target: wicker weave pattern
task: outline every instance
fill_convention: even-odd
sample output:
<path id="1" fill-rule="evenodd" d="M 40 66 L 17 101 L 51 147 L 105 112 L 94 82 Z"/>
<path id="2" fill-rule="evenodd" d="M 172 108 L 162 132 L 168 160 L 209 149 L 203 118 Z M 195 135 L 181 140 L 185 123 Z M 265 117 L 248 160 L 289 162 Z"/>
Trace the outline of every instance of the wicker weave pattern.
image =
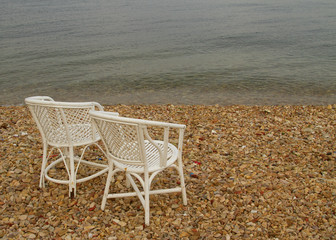
<path id="1" fill-rule="evenodd" d="M 104 210 L 106 202 L 108 198 L 114 198 L 134 196 L 138 196 L 145 210 L 145 224 L 149 225 L 150 213 L 149 194 L 159 194 L 177 192 L 182 192 L 183 205 L 187 205 L 187 200 L 183 172 L 182 154 L 183 136 L 185 125 L 160 122 L 136 119 L 113 116 L 107 112 L 92 111 L 90 114 L 95 124 L 108 152 L 109 167 L 101 209 Z M 151 190 L 151 183 L 156 176 L 168 167 L 176 168 L 179 175 L 180 182 L 179 187 Z M 126 174 L 127 181 L 133 188 L 135 192 L 119 193 L 110 193 L 110 185 L 114 175 L 120 171 Z M 152 139 L 148 131 L 149 128 L 154 126 L 163 130 L 163 141 Z M 169 142 L 169 128 L 178 129 L 179 134 L 177 147 Z M 138 185 L 133 178 L 137 179 L 143 191 L 140 191 Z"/>
<path id="2" fill-rule="evenodd" d="M 94 145 L 104 152 L 97 142 L 100 138 L 99 134 L 91 122 L 89 111 L 97 108 L 101 111 L 104 108 L 99 104 L 95 102 L 57 102 L 47 96 L 28 97 L 25 100 L 37 124 L 42 136 L 43 144 L 43 156 L 40 179 L 40 187 L 44 187 L 45 183 L 44 178 L 56 183 L 69 184 L 69 194 L 76 195 L 76 183 L 83 182 L 92 179 L 108 171 L 106 164 L 84 160 L 84 154 L 90 145 Z M 47 172 L 59 163 L 63 163 L 69 178 L 66 180 L 50 177 Z M 91 173 L 78 179 L 76 175 L 80 164 L 88 165 L 92 167 L 102 169 L 92 174 Z M 59 153 L 59 159 L 50 161 L 50 155 L 55 148 Z M 77 156 L 75 148 L 81 146 L 81 154 Z M 77 165 L 74 164 L 76 160 Z"/>
<path id="3" fill-rule="evenodd" d="M 47 141 L 56 144 L 64 144 L 77 143 L 94 139 L 98 139 L 98 133 L 92 131 L 90 119 L 89 115 L 89 111 L 92 110 L 92 107 L 80 108 L 59 108 L 52 106 L 44 106 L 34 105 L 32 108 L 40 122 L 42 128 L 47 139 Z M 67 131 L 68 130 L 69 137 L 68 139 Z"/>
<path id="4" fill-rule="evenodd" d="M 102 135 L 110 154 L 119 159 L 135 164 L 140 164 L 143 162 L 141 157 L 140 152 L 138 141 L 138 135 L 137 126 L 133 124 L 122 124 L 122 125 L 117 122 L 109 122 L 101 120 L 96 120 L 96 124 Z"/>
<path id="5" fill-rule="evenodd" d="M 159 150 L 152 145 L 149 141 L 145 141 L 145 143 L 146 157 L 149 168 L 154 167 L 159 167 L 160 165 L 160 157 Z M 170 143 L 168 146 L 167 152 L 167 156 L 166 159 L 169 160 L 173 155 L 173 147 Z M 163 142 L 159 141 L 156 141 L 156 143 L 159 147 L 161 152 L 163 152 Z"/>

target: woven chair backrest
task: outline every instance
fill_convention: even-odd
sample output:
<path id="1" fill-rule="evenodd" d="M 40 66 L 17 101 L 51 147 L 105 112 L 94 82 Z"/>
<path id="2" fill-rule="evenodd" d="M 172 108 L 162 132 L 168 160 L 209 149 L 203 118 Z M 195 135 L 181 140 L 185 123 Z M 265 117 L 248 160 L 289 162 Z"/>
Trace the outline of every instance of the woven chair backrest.
<path id="1" fill-rule="evenodd" d="M 160 158 L 160 167 L 165 167 L 168 159 L 174 154 L 168 146 L 169 142 L 169 128 L 175 128 L 179 129 L 179 138 L 178 149 L 182 152 L 183 134 L 186 125 L 147 120 L 138 119 L 116 116 L 111 113 L 102 111 L 91 111 L 90 114 L 93 121 L 107 149 L 108 153 L 116 160 L 126 164 L 139 165 L 143 165 L 145 168 L 157 165 L 157 159 Z M 164 136 L 163 137 L 163 141 L 157 141 L 152 139 L 148 130 L 152 128 L 159 128 L 163 129 Z"/>
<path id="2" fill-rule="evenodd" d="M 103 119 L 92 116 L 92 118 L 105 145 L 109 154 L 116 160 L 126 164 L 139 165 L 144 165 L 143 149 L 141 143 L 143 138 L 140 132 L 139 125 L 135 123 L 128 123 L 124 121 L 113 120 L 107 119 Z"/>
<path id="3" fill-rule="evenodd" d="M 39 127 L 42 134 L 49 143 L 63 145 L 75 144 L 89 139 L 93 140 L 96 133 L 92 128 L 90 114 L 89 116 L 89 111 L 94 109 L 94 105 L 89 103 L 78 106 L 72 103 L 71 104 L 62 102 L 36 101 L 30 102 L 28 99 L 26 102 Z"/>

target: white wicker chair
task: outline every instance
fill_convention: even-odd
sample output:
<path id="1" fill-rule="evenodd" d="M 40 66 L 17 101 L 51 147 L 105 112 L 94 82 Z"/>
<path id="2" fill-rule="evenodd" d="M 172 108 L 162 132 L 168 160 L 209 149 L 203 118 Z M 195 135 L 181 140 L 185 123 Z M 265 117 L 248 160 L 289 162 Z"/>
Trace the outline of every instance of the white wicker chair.
<path id="1" fill-rule="evenodd" d="M 138 196 L 145 210 L 145 224 L 149 225 L 150 212 L 149 199 L 149 194 L 156 194 L 176 192 L 182 192 L 183 205 L 187 205 L 187 200 L 183 172 L 182 153 L 183 137 L 185 125 L 129 118 L 114 116 L 107 112 L 91 111 L 90 115 L 106 147 L 107 155 L 109 162 L 109 171 L 102 202 L 101 209 L 104 210 L 107 198 L 114 198 L 134 196 Z M 156 175 L 169 167 L 174 167 L 179 174 L 180 182 L 180 186 L 173 188 L 154 190 L 150 190 L 152 181 Z M 126 179 L 132 186 L 135 192 L 109 194 L 110 184 L 114 175 L 117 171 L 123 171 L 126 175 Z M 146 127 L 154 127 L 161 129 L 164 136 L 163 141 L 153 140 L 149 135 Z M 179 133 L 178 148 L 168 142 L 170 128 L 177 128 Z M 143 191 L 140 191 L 133 178 L 134 176 L 142 185 Z"/>
<path id="2" fill-rule="evenodd" d="M 43 146 L 43 157 L 40 178 L 40 188 L 45 187 L 45 179 L 57 183 L 69 185 L 69 196 L 76 196 L 76 184 L 82 182 L 92 179 L 108 171 L 108 165 L 84 160 L 83 158 L 88 146 L 94 144 L 105 154 L 101 147 L 97 143 L 100 139 L 99 135 L 93 126 L 90 118 L 89 111 L 96 108 L 102 112 L 103 106 L 95 102 L 60 102 L 54 101 L 51 97 L 43 96 L 27 97 L 25 101 L 39 129 L 42 136 Z M 63 162 L 69 179 L 61 179 L 57 177 L 52 177 L 48 175 L 48 171 L 62 161 Z M 81 163 L 92 167 L 99 168 L 99 171 L 90 174 L 79 179 L 76 178 L 78 169 Z M 56 148 L 59 153 L 59 158 L 47 165 L 50 155 Z M 80 157 L 75 155 L 74 151 L 77 146 L 83 148 Z M 74 165 L 76 160 L 77 166 Z M 49 153 L 47 148 L 50 148 Z M 118 115 L 118 113 L 113 114 Z"/>

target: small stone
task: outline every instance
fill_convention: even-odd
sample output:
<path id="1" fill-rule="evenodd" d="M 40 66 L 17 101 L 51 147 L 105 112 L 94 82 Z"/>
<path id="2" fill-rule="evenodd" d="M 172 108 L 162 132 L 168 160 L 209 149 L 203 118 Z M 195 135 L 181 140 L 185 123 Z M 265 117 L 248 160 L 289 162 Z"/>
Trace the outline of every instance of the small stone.
<path id="1" fill-rule="evenodd" d="M 309 133 L 314 133 L 314 130 L 311 128 L 305 128 L 301 131 Z"/>
<path id="2" fill-rule="evenodd" d="M 39 234 L 39 236 L 44 237 L 48 236 L 48 233 L 45 231 L 41 231 L 37 234 Z"/>
<path id="3" fill-rule="evenodd" d="M 95 228 L 95 226 L 93 225 L 88 225 L 90 226 L 85 226 L 84 229 L 84 231 L 88 231 Z"/>
<path id="4" fill-rule="evenodd" d="M 141 226 L 136 226 L 135 229 L 141 231 L 143 230 L 143 225 L 139 225 Z"/>
<path id="5" fill-rule="evenodd" d="M 335 115 L 325 106 L 178 106 L 172 107 L 165 105 L 116 105 L 104 107 L 108 111 L 118 111 L 122 116 L 182 123 L 186 123 L 182 158 L 187 194 L 187 206 L 182 205 L 181 193 L 150 195 L 150 226 L 144 224 L 144 211 L 141 203 L 137 197 L 108 199 L 104 212 L 100 208 L 107 174 L 78 184 L 75 199 L 70 199 L 68 186 L 51 182 L 45 179 L 45 187 L 39 188 L 41 165 L 43 152 L 40 134 L 26 107 L 0 107 L 0 123 L 8 123 L 7 128 L 0 128 L 0 155 L 1 159 L 0 176 L 0 205 L 2 212 L 0 219 L 0 238 L 9 239 L 35 239 L 66 239 L 146 239 L 280 239 L 333 239 L 336 222 L 333 199 L 336 195 L 335 165 L 336 153 Z M 151 190 L 163 189 L 180 184 L 179 176 L 173 167 L 156 175 L 151 184 Z M 110 188 L 110 192 L 125 192 L 134 190 L 126 187 L 124 173 L 117 172 Z M 67 171 L 61 161 L 56 167 L 54 173 L 50 168 L 49 175 L 68 179 Z M 102 155 L 91 145 L 84 156 L 86 160 L 96 160 Z M 92 171 L 97 171 L 81 163 L 77 175 L 81 177 Z M 164 135 L 155 128 L 148 130 L 151 137 L 162 140 Z M 170 128 L 169 139 L 178 135 Z M 55 149 L 51 154 L 56 159 L 59 152 Z M 171 143 L 178 145 L 178 138 Z M 134 177 L 135 183 L 141 185 Z"/>
<path id="6" fill-rule="evenodd" d="M 18 217 L 20 218 L 19 219 L 22 221 L 27 219 L 28 217 L 28 215 L 22 215 Z"/>
<path id="7" fill-rule="evenodd" d="M 174 221 L 173 222 L 174 225 L 180 225 L 181 223 L 181 219 L 179 218 Z"/>
<path id="8" fill-rule="evenodd" d="M 71 240 L 71 238 L 72 240 L 71 235 L 68 235 L 63 239 L 67 240 Z"/>
<path id="9" fill-rule="evenodd" d="M 180 206 L 177 204 L 173 204 L 172 207 L 174 209 L 178 208 Z"/>
<path id="10" fill-rule="evenodd" d="M 188 237 L 190 234 L 189 233 L 184 231 L 185 232 L 182 232 L 179 236 L 180 238 L 184 237 Z"/>
<path id="11" fill-rule="evenodd" d="M 113 223 L 114 222 L 119 225 L 123 227 L 127 225 L 127 223 L 119 220 L 117 219 L 113 219 Z"/>
<path id="12" fill-rule="evenodd" d="M 35 239 L 36 237 L 36 235 L 34 234 L 29 234 L 27 237 L 30 239 Z"/>

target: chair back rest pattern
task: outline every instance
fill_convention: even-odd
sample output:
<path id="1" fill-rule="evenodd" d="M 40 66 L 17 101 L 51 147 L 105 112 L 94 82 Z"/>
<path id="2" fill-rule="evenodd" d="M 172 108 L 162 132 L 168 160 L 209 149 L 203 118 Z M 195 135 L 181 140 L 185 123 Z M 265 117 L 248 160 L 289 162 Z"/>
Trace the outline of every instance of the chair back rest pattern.
<path id="1" fill-rule="evenodd" d="M 92 128 L 91 119 L 89 114 L 90 110 L 94 110 L 96 103 L 89 102 L 85 103 L 76 103 L 58 102 L 54 101 L 50 98 L 44 97 L 32 97 L 25 100 L 37 124 L 42 135 L 46 140 L 49 143 L 60 145 L 69 145 L 78 143 L 89 140 L 94 140 L 96 136 L 97 132 Z"/>
<path id="2" fill-rule="evenodd" d="M 139 165 L 145 165 L 144 159 L 142 143 L 143 143 L 143 138 L 138 124 L 134 123 L 130 123 L 121 119 L 121 118 L 117 120 L 113 119 L 106 119 L 90 114 L 102 139 L 107 149 L 108 154 L 112 156 L 116 160 L 126 164 Z"/>
<path id="3" fill-rule="evenodd" d="M 156 121 L 129 118 L 117 116 L 111 113 L 102 111 L 91 111 L 90 114 L 94 124 L 96 127 L 106 147 L 108 154 L 116 160 L 125 164 L 142 165 L 146 168 L 152 166 L 156 166 L 156 159 L 160 158 L 160 167 L 165 167 L 167 164 L 167 160 L 171 157 L 173 153 L 169 147 L 168 149 L 169 139 L 169 128 L 175 128 L 179 129 L 179 144 L 178 142 L 179 155 L 182 151 L 183 137 L 184 130 L 186 126 L 181 124 L 168 123 Z M 158 127 L 164 129 L 164 134 L 163 141 L 156 141 L 151 138 L 147 129 L 151 127 Z"/>

